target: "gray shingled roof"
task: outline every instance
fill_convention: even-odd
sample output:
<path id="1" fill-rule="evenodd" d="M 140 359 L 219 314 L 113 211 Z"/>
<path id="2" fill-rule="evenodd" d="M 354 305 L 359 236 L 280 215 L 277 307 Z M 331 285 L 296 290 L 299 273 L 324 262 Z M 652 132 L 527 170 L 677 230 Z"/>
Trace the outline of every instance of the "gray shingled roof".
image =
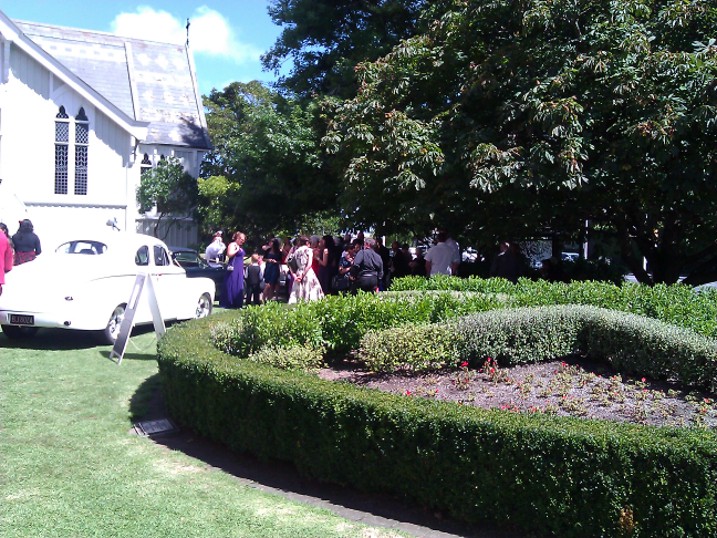
<path id="1" fill-rule="evenodd" d="M 195 87 L 189 54 L 184 45 L 179 45 L 146 41 L 109 34 L 28 22 L 14 21 L 23 33 L 72 72 L 131 118 L 150 123 L 146 143 L 185 146 L 207 150 L 210 146 L 207 129 L 201 110 L 201 100 Z"/>

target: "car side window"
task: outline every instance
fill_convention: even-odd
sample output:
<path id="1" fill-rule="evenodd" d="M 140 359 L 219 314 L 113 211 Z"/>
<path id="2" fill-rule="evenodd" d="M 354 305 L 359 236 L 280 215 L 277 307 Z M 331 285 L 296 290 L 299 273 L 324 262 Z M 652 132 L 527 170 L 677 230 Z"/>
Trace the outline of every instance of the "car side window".
<path id="1" fill-rule="evenodd" d="M 107 246 L 103 243 L 95 241 L 85 240 L 74 240 L 60 245 L 56 250 L 57 253 L 70 254 L 97 255 L 103 254 L 107 250 Z"/>
<path id="2" fill-rule="evenodd" d="M 154 258 L 156 266 L 166 266 L 170 265 L 169 257 L 166 250 L 160 245 L 154 245 Z"/>
<path id="3" fill-rule="evenodd" d="M 141 246 L 137 251 L 135 257 L 135 264 L 139 266 L 149 266 L 149 248 L 146 246 Z"/>

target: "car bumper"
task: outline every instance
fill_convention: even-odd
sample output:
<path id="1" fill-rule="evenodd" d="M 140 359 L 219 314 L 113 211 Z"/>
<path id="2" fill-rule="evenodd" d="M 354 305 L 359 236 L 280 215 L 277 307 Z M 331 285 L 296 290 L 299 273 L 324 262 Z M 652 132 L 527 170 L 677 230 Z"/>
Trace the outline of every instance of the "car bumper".
<path id="1" fill-rule="evenodd" d="M 8 325 L 22 327 L 47 328 L 73 329 L 76 330 L 99 330 L 104 327 L 88 323 L 88 320 L 73 316 L 61 315 L 57 313 L 14 310 L 0 310 L 0 325 Z"/>

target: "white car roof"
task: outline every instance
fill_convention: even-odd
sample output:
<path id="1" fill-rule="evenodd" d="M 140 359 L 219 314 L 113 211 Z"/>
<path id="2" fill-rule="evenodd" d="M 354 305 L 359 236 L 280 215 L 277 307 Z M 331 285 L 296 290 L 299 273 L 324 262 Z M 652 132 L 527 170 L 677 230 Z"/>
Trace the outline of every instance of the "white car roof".
<path id="1" fill-rule="evenodd" d="M 144 245 L 160 245 L 169 250 L 166 244 L 159 239 L 149 235 L 124 232 L 92 232 L 84 234 L 76 234 L 71 237 L 67 237 L 58 243 L 57 250 L 64 244 L 75 241 L 100 242 L 108 246 L 108 252 L 116 248 L 121 250 L 128 249 L 137 248 Z"/>

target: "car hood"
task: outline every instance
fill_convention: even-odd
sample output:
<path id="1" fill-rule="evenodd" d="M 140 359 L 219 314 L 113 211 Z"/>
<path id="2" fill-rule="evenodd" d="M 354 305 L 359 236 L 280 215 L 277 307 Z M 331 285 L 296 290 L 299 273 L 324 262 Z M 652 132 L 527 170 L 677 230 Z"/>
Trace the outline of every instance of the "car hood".
<path id="1" fill-rule="evenodd" d="M 31 297 L 35 298 L 40 297 L 45 298 L 56 297 L 59 293 L 63 296 L 67 293 L 81 288 L 83 284 L 96 280 L 122 274 L 121 270 L 116 269 L 110 258 L 105 256 L 75 255 L 49 253 L 43 254 L 34 260 L 15 267 L 5 275 L 5 283 L 0 300 L 0 309 L 11 308 L 19 308 Z M 123 274 L 133 274 L 129 269 Z"/>

